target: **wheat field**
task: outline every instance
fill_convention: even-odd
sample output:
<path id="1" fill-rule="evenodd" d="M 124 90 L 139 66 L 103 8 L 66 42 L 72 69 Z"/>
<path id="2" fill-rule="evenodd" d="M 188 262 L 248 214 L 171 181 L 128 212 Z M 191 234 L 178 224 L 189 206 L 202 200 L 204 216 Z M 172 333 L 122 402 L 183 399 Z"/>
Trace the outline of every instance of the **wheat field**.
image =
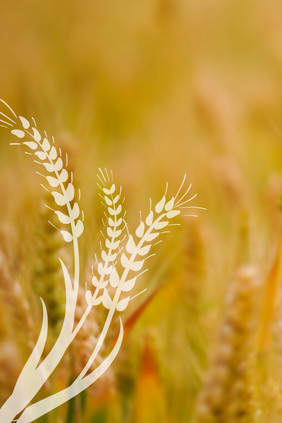
<path id="1" fill-rule="evenodd" d="M 103 376 L 86 390 L 36 421 L 44 423 L 280 423 L 282 418 L 282 245 L 281 220 L 282 198 L 282 3 L 277 0 L 208 0 L 204 2 L 194 0 L 94 1 L 76 2 L 23 0 L 15 3 L 2 0 L 0 4 L 0 96 L 21 116 L 35 118 L 39 128 L 54 136 L 58 148 L 68 155 L 68 170 L 74 174 L 75 195 L 81 190 L 80 206 L 84 213 L 84 232 L 79 239 L 81 280 L 77 290 L 77 305 L 74 318 L 77 324 L 85 313 L 87 292 L 93 266 L 102 240 L 104 208 L 101 204 L 98 168 L 111 170 L 117 187 L 121 186 L 129 232 L 139 226 L 140 214 L 147 217 L 150 197 L 155 205 L 162 197 L 168 181 L 168 197 L 176 194 L 185 173 L 192 184 L 193 205 L 205 208 L 197 211 L 198 218 L 178 215 L 170 231 L 155 248 L 156 255 L 148 259 L 150 270 L 140 276 L 132 292 L 146 291 L 134 299 L 122 313 L 124 337 L 118 356 Z M 54 227 L 49 224 L 56 201 L 42 186 L 38 168 L 19 146 L 10 146 L 14 140 L 9 130 L 0 127 L 0 407 L 13 392 L 17 379 L 36 342 L 42 321 L 41 297 L 46 304 L 49 319 L 48 336 L 43 355 L 47 356 L 58 337 L 65 313 L 64 279 L 58 256 L 72 269 L 72 250 Z M 97 305 L 93 309 L 54 373 L 43 385 L 35 400 L 39 400 L 65 387 L 82 372 L 96 344 L 100 325 L 106 319 L 105 309 Z M 117 338 L 118 320 L 114 318 L 103 347 L 93 366 L 99 366 Z"/>

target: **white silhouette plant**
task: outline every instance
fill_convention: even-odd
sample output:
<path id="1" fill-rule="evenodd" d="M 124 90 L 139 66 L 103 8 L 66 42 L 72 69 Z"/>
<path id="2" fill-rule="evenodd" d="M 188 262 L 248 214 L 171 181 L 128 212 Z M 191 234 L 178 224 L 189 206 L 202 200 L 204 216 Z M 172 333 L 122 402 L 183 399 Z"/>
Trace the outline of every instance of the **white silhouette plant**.
<path id="1" fill-rule="evenodd" d="M 130 294 L 138 278 L 144 271 L 144 264 L 152 248 L 158 241 L 162 233 L 166 232 L 172 220 L 184 210 L 202 208 L 186 205 L 197 196 L 188 197 L 192 184 L 185 191 L 184 186 L 186 175 L 175 197 L 167 199 L 167 185 L 165 194 L 154 208 L 150 199 L 150 210 L 144 221 L 142 217 L 134 234 L 129 233 L 125 220 L 125 214 L 122 207 L 121 187 L 117 189 L 112 179 L 112 173 L 99 171 L 98 176 L 102 200 L 106 207 L 106 226 L 100 259 L 97 259 L 97 276 L 93 275 L 92 282 L 93 288 L 86 291 L 85 298 L 87 306 L 79 322 L 75 325 L 75 313 L 80 279 L 78 239 L 84 231 L 83 213 L 75 199 L 75 191 L 72 174 L 67 171 L 68 156 L 62 157 L 61 149 L 55 148 L 53 136 L 51 142 L 45 132 L 40 133 L 33 118 L 29 120 L 16 114 L 2 99 L 1 101 L 8 109 L 6 113 L 1 112 L 0 126 L 9 129 L 19 142 L 10 144 L 25 146 L 27 154 L 32 155 L 35 161 L 45 170 L 44 177 L 48 185 L 45 189 L 51 191 L 59 210 L 53 210 L 65 228 L 61 233 L 65 241 L 73 244 L 74 266 L 73 275 L 71 276 L 63 261 L 59 258 L 64 278 L 66 299 L 64 320 L 59 334 L 50 352 L 43 358 L 42 354 L 46 343 L 48 328 L 48 316 L 44 302 L 41 298 L 43 313 L 41 330 L 33 350 L 19 376 L 12 393 L 0 410 L 0 423 L 10 423 L 16 421 L 20 423 L 30 423 L 64 403 L 90 386 L 106 371 L 115 358 L 121 346 L 123 335 L 123 324 L 119 315 L 119 333 L 113 349 L 94 370 L 90 370 L 103 345 L 114 315 L 125 310 L 132 298 Z M 56 368 L 85 321 L 92 308 L 101 304 L 108 310 L 104 325 L 100 331 L 96 345 L 84 368 L 70 386 L 43 399 L 32 403 L 36 395 Z"/>

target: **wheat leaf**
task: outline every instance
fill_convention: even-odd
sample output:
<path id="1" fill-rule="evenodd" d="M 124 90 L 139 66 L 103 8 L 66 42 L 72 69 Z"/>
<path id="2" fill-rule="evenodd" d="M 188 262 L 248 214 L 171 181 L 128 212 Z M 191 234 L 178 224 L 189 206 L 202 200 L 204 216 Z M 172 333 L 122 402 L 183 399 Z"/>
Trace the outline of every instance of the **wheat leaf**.
<path id="1" fill-rule="evenodd" d="M 48 330 L 48 316 L 46 306 L 42 298 L 40 298 L 42 306 L 43 313 L 43 317 L 42 322 L 40 333 L 37 341 L 32 352 L 23 369 L 23 372 L 31 373 L 29 369 L 35 369 L 37 366 L 43 352 L 46 342 Z"/>

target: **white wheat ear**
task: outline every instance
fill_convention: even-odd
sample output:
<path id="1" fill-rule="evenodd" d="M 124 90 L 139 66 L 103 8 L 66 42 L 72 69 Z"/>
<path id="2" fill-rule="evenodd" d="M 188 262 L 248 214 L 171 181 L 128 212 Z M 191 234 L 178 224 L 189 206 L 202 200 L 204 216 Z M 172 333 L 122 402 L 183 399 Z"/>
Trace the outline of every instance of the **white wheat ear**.
<path id="1" fill-rule="evenodd" d="M 133 289 L 139 276 L 148 269 L 143 270 L 144 264 L 147 259 L 154 254 L 149 255 L 151 248 L 159 242 L 158 240 L 162 234 L 169 232 L 167 229 L 173 219 L 181 213 L 181 209 L 197 195 L 187 197 L 191 188 L 191 184 L 181 197 L 182 198 L 178 199 L 186 179 L 186 175 L 184 175 L 183 181 L 175 197 L 167 198 L 168 183 L 166 186 L 165 193 L 159 202 L 153 207 L 150 199 L 150 210 L 144 221 L 142 217 L 134 235 L 129 233 L 125 249 L 121 256 L 121 264 L 124 270 L 120 277 L 116 276 L 117 293 L 114 299 L 114 305 L 118 311 L 122 311 L 126 309 L 130 300 L 137 296 L 131 297 L 129 295 L 120 300 L 121 293 L 127 293 Z"/>
<path id="2" fill-rule="evenodd" d="M 79 206 L 75 201 L 75 189 L 73 183 L 73 177 L 67 170 L 60 151 L 48 139 L 46 132 L 42 135 L 37 128 L 33 118 L 31 123 L 25 118 L 18 115 L 1 99 L 13 117 L 1 112 L 0 125 L 10 130 L 12 135 L 22 141 L 13 144 L 25 146 L 28 150 L 27 154 L 35 155 L 35 161 L 44 167 L 47 174 L 42 176 L 46 179 L 56 203 L 62 209 L 54 211 L 61 222 L 66 225 L 66 229 L 61 232 L 66 242 L 72 242 L 74 250 L 74 272 L 73 281 L 64 263 L 60 260 L 64 277 L 66 293 L 66 307 L 65 316 L 61 331 L 55 344 L 46 357 L 40 362 L 47 336 L 48 326 L 48 317 L 45 305 L 42 300 L 43 314 L 42 327 L 35 347 L 21 373 L 12 394 L 0 410 L 0 423 L 11 423 L 21 413 L 17 423 L 29 423 L 42 416 L 70 399 L 88 387 L 104 373 L 115 358 L 121 346 L 123 335 L 123 325 L 121 319 L 118 337 L 112 351 L 93 371 L 89 371 L 103 344 L 115 313 L 124 311 L 133 297 L 129 295 L 121 298 L 124 293 L 129 293 L 135 285 L 138 277 L 144 272 L 143 267 L 156 240 L 165 232 L 173 219 L 185 208 L 201 208 L 186 205 L 197 195 L 187 197 L 192 185 L 182 194 L 186 174 L 175 197 L 167 199 L 167 185 L 163 198 L 153 207 L 150 199 L 150 210 L 145 219 L 140 221 L 134 235 L 128 232 L 124 249 L 122 245 L 123 230 L 127 227 L 122 205 L 121 188 L 116 189 L 111 172 L 99 170 L 98 177 L 102 200 L 106 208 L 106 232 L 102 234 L 104 238 L 100 260 L 98 264 L 98 277 L 93 275 L 92 281 L 94 292 L 87 290 L 85 296 L 87 307 L 79 322 L 74 326 L 75 311 L 79 285 L 79 256 L 78 239 L 84 230 L 83 219 L 78 219 L 81 214 Z M 70 386 L 30 405 L 29 404 L 57 366 L 66 351 L 85 321 L 91 309 L 100 304 L 107 308 L 108 313 L 94 349 L 82 371 Z M 115 292 L 110 294 L 108 288 L 109 284 Z"/>
<path id="3" fill-rule="evenodd" d="M 44 360 L 39 363 L 47 339 L 48 317 L 46 308 L 42 299 L 43 315 L 43 320 L 40 335 L 33 351 L 19 377 L 13 393 L 0 410 L 1 421 L 7 422 L 24 409 L 43 385 L 57 366 L 73 338 L 75 308 L 77 299 L 79 283 L 79 256 L 78 239 L 84 230 L 83 221 L 79 217 L 81 213 L 78 203 L 74 201 L 75 193 L 72 174 L 67 171 L 61 152 L 54 146 L 54 139 L 50 142 L 45 131 L 41 135 L 34 119 L 29 120 L 16 114 L 6 102 L 0 101 L 8 109 L 7 113 L 1 112 L 1 123 L 20 141 L 11 143 L 11 145 L 21 145 L 27 149 L 26 153 L 34 157 L 34 161 L 44 167 L 45 175 L 39 173 L 47 182 L 49 189 L 42 183 L 43 188 L 51 191 L 56 203 L 61 208 L 53 211 L 62 223 L 67 227 L 61 232 L 66 242 L 72 242 L 74 253 L 74 275 L 72 280 L 62 260 L 60 260 L 64 276 L 66 293 L 66 310 L 62 329 L 54 346 Z M 65 162 L 69 161 L 66 155 Z M 12 117 L 7 116 L 12 113 Z M 23 388 L 28 385 L 28 389 Z"/>
<path id="4" fill-rule="evenodd" d="M 28 148 L 27 153 L 35 155 L 34 162 L 41 165 L 45 168 L 47 175 L 42 175 L 46 180 L 51 190 L 56 203 L 60 207 L 66 206 L 67 214 L 59 210 L 54 210 L 61 223 L 66 225 L 70 225 L 70 230 L 62 230 L 61 232 L 66 242 L 71 242 L 74 238 L 78 238 L 82 233 L 84 228 L 82 220 L 78 219 L 81 213 L 77 202 L 73 202 L 75 195 L 75 190 L 72 179 L 72 174 L 70 175 L 66 168 L 66 164 L 63 160 L 61 150 L 58 151 L 54 143 L 54 138 L 52 138 L 52 145 L 48 139 L 46 132 L 42 136 L 36 127 L 31 125 L 26 118 L 19 116 L 19 121 L 16 129 L 12 129 L 10 133 L 23 141 L 16 143 L 11 143 L 11 145 L 22 145 Z M 42 184 L 43 188 L 48 189 Z M 67 154 L 65 160 L 67 162 Z M 59 190 L 52 190 L 56 188 Z"/>
<path id="5" fill-rule="evenodd" d="M 115 267 L 116 261 L 120 252 L 120 247 L 122 235 L 125 228 L 124 220 L 125 214 L 123 211 L 122 204 L 123 200 L 121 196 L 122 191 L 121 187 L 117 189 L 113 181 L 113 177 L 112 172 L 109 173 L 106 168 L 104 172 L 100 169 L 99 170 L 98 177 L 99 181 L 98 185 L 101 191 L 100 195 L 102 202 L 106 209 L 105 216 L 106 220 L 105 225 L 106 229 L 104 234 L 102 231 L 103 241 L 101 256 L 101 260 L 98 261 L 98 270 L 99 278 L 93 274 L 92 283 L 95 288 L 94 295 L 90 290 L 86 291 L 86 300 L 89 305 L 94 306 L 103 303 L 104 307 L 109 309 L 111 306 L 111 299 L 108 293 L 107 287 L 109 283 L 113 284 L 113 279 L 116 272 Z M 102 294 L 98 296 L 101 290 Z"/>

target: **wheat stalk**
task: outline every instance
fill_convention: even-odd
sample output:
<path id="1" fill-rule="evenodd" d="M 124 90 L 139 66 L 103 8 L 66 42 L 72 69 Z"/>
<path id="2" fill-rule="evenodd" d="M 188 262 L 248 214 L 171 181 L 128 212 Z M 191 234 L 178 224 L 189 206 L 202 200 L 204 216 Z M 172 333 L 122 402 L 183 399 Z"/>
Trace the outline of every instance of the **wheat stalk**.
<path id="1" fill-rule="evenodd" d="M 168 184 L 161 200 L 153 208 L 151 199 L 149 212 L 144 221 L 140 215 L 140 222 L 132 235 L 128 230 L 122 205 L 121 188 L 116 189 L 111 172 L 99 170 L 98 176 L 102 199 L 106 209 L 106 231 L 103 235 L 104 241 L 99 262 L 97 261 L 98 276 L 93 275 L 92 280 L 94 291 L 87 289 L 85 293 L 86 309 L 76 324 L 75 314 L 79 287 L 79 254 L 78 239 L 84 231 L 83 215 L 78 204 L 74 199 L 75 193 L 72 174 L 67 171 L 68 158 L 63 159 L 61 152 L 54 144 L 54 139 L 50 142 L 45 131 L 43 136 L 39 131 L 34 120 L 30 121 L 14 112 L 5 102 L 1 100 L 13 115 L 12 119 L 2 112 L 1 126 L 10 129 L 12 135 L 18 138 L 19 142 L 10 144 L 25 146 L 27 154 L 33 155 L 35 161 L 45 169 L 46 174 L 41 175 L 47 182 L 48 188 L 42 184 L 44 188 L 51 192 L 58 207 L 54 212 L 60 221 L 66 228 L 60 231 L 65 241 L 73 244 L 74 260 L 74 274 L 72 279 L 64 263 L 60 260 L 65 283 L 66 297 L 66 306 L 63 324 L 54 346 L 45 358 L 40 361 L 46 341 L 48 328 L 48 319 L 46 307 L 42 299 L 43 317 L 41 330 L 35 347 L 21 373 L 12 394 L 0 410 L 0 420 L 4 423 L 9 423 L 22 413 L 17 420 L 20 423 L 28 423 L 38 418 L 67 401 L 94 383 L 109 367 L 119 351 L 123 336 L 123 326 L 121 317 L 118 337 L 112 350 L 104 360 L 93 370 L 91 369 L 103 345 L 115 313 L 124 311 L 132 299 L 136 297 L 129 294 L 144 271 L 144 265 L 153 246 L 158 243 L 162 234 L 167 232 L 172 220 L 184 210 L 201 208 L 188 205 L 196 196 L 188 197 L 192 184 L 184 191 L 185 176 L 175 197 L 167 198 Z M 29 404 L 36 394 L 56 368 L 64 354 L 79 332 L 92 309 L 101 304 L 109 311 L 100 332 L 96 345 L 80 373 L 71 385 L 66 388 L 30 405 Z M 126 227 L 128 233 L 123 237 L 123 232 Z"/>

